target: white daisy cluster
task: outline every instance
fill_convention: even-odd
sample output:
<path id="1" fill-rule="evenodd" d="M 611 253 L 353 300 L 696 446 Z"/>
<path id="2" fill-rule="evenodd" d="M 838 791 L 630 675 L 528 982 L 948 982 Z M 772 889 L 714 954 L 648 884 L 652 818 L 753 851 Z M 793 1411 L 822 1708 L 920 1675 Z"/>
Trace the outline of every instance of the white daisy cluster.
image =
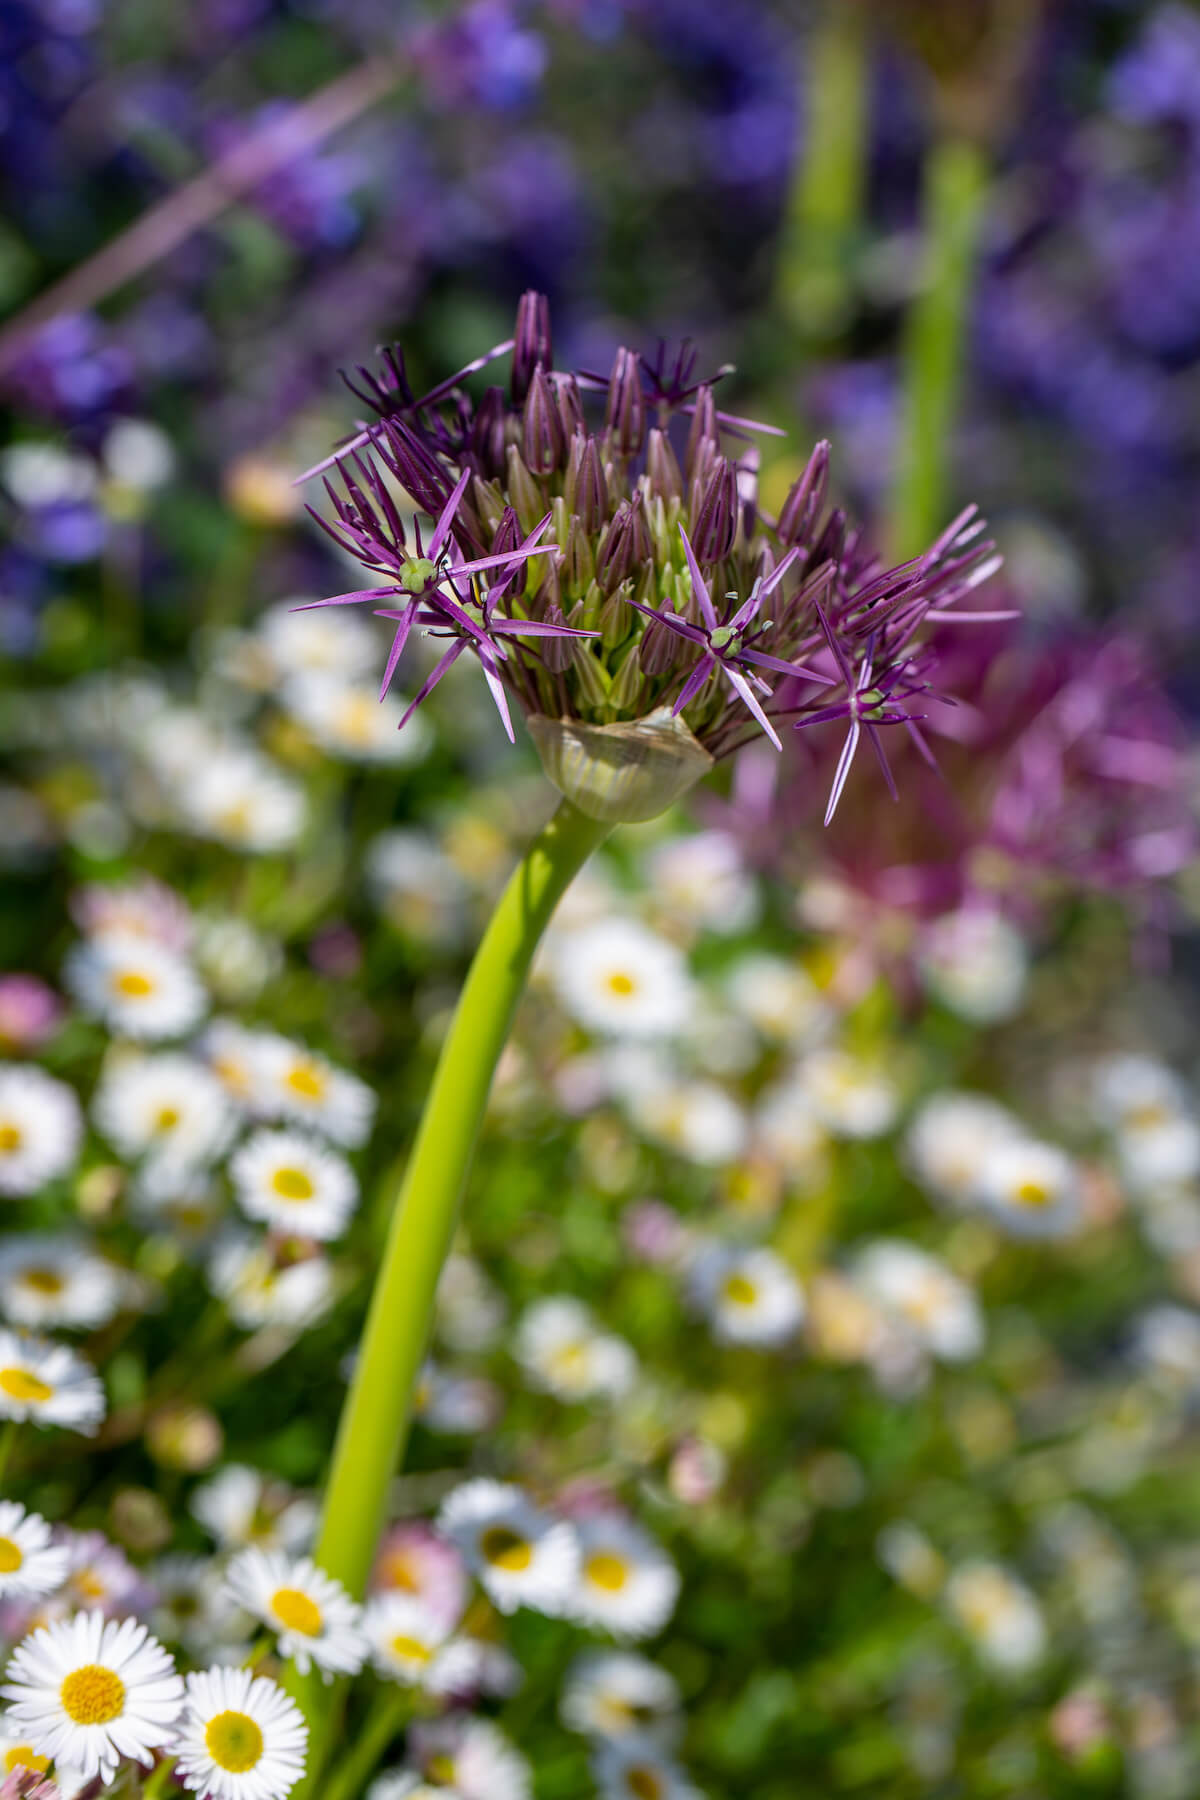
<path id="1" fill-rule="evenodd" d="M 217 1666 L 181 1677 L 169 1652 L 135 1619 L 107 1620 L 99 1610 L 88 1610 L 35 1629 L 17 1645 L 5 1671 L 0 1693 L 8 1703 L 8 1728 L 20 1734 L 19 1755 L 44 1769 L 51 1762 L 61 1789 L 70 1793 L 98 1778 L 105 1787 L 113 1784 L 124 1764 L 152 1767 L 158 1754 L 174 1758 L 175 1773 L 189 1792 L 216 1800 L 284 1800 L 304 1771 L 308 1731 L 300 1710 L 276 1683 L 245 1669 Z"/>
<path id="2" fill-rule="evenodd" d="M 918 1526 L 907 1520 L 895 1520 L 881 1532 L 876 1548 L 879 1559 L 891 1577 L 927 1604 L 939 1604 L 952 1624 L 966 1637 L 980 1660 L 1002 1676 L 1020 1676 L 1043 1661 L 1049 1647 L 1049 1635 L 1042 1607 L 1033 1590 L 1007 1566 L 990 1558 L 973 1556 L 951 1567 Z"/>
<path id="3" fill-rule="evenodd" d="M 1083 1181 L 1075 1160 L 1059 1147 L 1033 1137 L 1014 1114 L 987 1096 L 966 1092 L 948 1091 L 933 1095 L 915 1111 L 906 1133 L 905 1152 L 914 1178 L 937 1203 L 958 1210 L 979 1210 L 1012 1237 L 1059 1239 L 1076 1231 L 1082 1221 Z"/>
<path id="4" fill-rule="evenodd" d="M 1200 1247 L 1200 1109 L 1187 1083 L 1166 1062 L 1145 1053 L 1125 1053 L 1107 1057 L 1088 1071 L 1090 1113 L 1112 1156 L 1121 1188 L 1133 1201 L 1147 1239 L 1164 1256 L 1188 1255 Z"/>

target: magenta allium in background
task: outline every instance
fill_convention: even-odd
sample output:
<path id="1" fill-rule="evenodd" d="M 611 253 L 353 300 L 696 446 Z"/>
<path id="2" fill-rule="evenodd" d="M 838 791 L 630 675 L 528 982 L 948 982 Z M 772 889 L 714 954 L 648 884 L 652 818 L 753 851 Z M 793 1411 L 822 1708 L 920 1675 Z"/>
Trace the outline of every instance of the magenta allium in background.
<path id="1" fill-rule="evenodd" d="M 50 1038 L 57 1029 L 65 1010 L 64 1003 L 49 985 L 36 976 L 15 973 L 0 976 L 0 1043 L 6 1049 L 27 1053 L 36 1050 Z"/>

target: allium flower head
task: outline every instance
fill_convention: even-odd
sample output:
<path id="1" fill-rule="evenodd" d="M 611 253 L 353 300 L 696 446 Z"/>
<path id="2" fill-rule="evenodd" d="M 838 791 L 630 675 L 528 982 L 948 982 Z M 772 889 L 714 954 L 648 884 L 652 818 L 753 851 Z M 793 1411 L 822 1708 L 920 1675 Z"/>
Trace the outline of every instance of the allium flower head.
<path id="1" fill-rule="evenodd" d="M 360 369 L 353 391 L 376 415 L 334 458 L 338 481 L 325 481 L 332 518 L 313 516 L 376 582 L 319 604 L 369 604 L 397 626 L 384 691 L 414 629 L 447 646 L 413 702 L 417 706 L 464 653 L 477 658 L 510 738 L 512 701 L 523 711 L 550 779 L 588 814 L 611 821 L 653 817 L 723 757 L 760 732 L 780 749 L 780 727 L 846 719 L 848 734 L 830 808 L 837 803 L 860 737 L 867 736 L 891 784 L 880 728 L 900 724 L 917 739 L 934 657 L 918 640 L 926 619 L 943 620 L 998 564 L 973 507 L 960 515 L 924 555 L 893 569 L 883 569 L 839 510 L 826 509 L 829 445 L 819 443 L 775 521 L 758 507 L 756 425 L 717 411 L 711 381 L 694 380 L 694 353 L 618 351 L 609 377 L 555 369 L 547 302 L 532 292 L 521 300 L 514 337 L 420 399 L 412 395 L 398 351 L 388 352 L 381 378 Z M 511 348 L 509 389 L 491 385 L 477 403 L 458 384 Z M 412 509 L 435 522 L 428 531 L 411 519 Z"/>

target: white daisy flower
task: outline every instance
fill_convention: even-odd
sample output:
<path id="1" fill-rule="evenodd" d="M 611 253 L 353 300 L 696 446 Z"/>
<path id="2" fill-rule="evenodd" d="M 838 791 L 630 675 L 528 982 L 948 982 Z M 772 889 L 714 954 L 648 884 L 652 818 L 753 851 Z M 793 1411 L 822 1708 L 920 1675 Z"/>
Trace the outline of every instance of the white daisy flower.
<path id="1" fill-rule="evenodd" d="M 206 1557 L 175 1553 L 157 1560 L 148 1572 L 154 1596 L 149 1625 L 160 1639 L 182 1646 L 193 1658 L 208 1659 L 224 1647 L 238 1644 L 245 1636 L 246 1616 L 213 1580 L 212 1561 Z"/>
<path id="2" fill-rule="evenodd" d="M 255 999 L 270 981 L 278 977 L 283 968 L 284 958 L 281 942 L 257 930 L 242 918 L 218 913 L 201 914 L 197 917 L 194 952 L 198 968 L 222 1002 L 232 1004 Z"/>
<path id="3" fill-rule="evenodd" d="M 411 1733 L 412 1753 L 426 1779 L 435 1781 L 438 1800 L 442 1800 L 441 1783 L 451 1788 L 464 1800 L 528 1800 L 531 1790 L 529 1764 L 491 1721 L 466 1715 L 454 1715 L 436 1721 L 415 1724 Z"/>
<path id="4" fill-rule="evenodd" d="M 518 1327 L 514 1353 L 534 1385 L 565 1400 L 575 1401 L 598 1397 L 617 1399 L 629 1391 L 637 1375 L 637 1358 L 628 1344 L 618 1337 L 600 1332 L 588 1308 L 570 1296 L 553 1296 L 536 1302 L 527 1309 Z"/>
<path id="5" fill-rule="evenodd" d="M 641 1638 L 658 1634 L 673 1613 L 681 1583 L 678 1571 L 657 1542 L 637 1524 L 620 1514 L 604 1512 L 575 1520 L 581 1557 L 579 1575 L 572 1600 L 571 1615 L 581 1623 L 605 1629 L 622 1638 Z"/>
<path id="6" fill-rule="evenodd" d="M 243 1330 L 258 1330 L 267 1325 L 307 1331 L 328 1313 L 334 1297 L 333 1270 L 324 1255 L 307 1256 L 292 1262 L 279 1261 L 265 1242 L 232 1233 L 222 1238 L 213 1251 L 207 1270 L 212 1292 L 226 1304 L 231 1320 Z"/>
<path id="7" fill-rule="evenodd" d="M 28 1512 L 16 1502 L 0 1500 L 0 1599 L 16 1596 L 41 1596 L 51 1593 L 61 1585 L 66 1575 L 68 1560 L 68 1547 L 52 1542 L 50 1527 L 40 1515 Z"/>
<path id="8" fill-rule="evenodd" d="M 594 1769 L 602 1800 L 702 1800 L 702 1796 L 673 1761 L 652 1738 L 641 1738 L 631 1735 L 602 1742 L 595 1754 Z"/>
<path id="9" fill-rule="evenodd" d="M 437 1291 L 437 1320 L 440 1337 L 453 1349 L 464 1352 L 484 1351 L 494 1346 L 502 1333 L 507 1319 L 507 1307 L 502 1293 L 490 1280 L 477 1260 L 457 1251 L 449 1256 L 443 1268 Z"/>
<path id="10" fill-rule="evenodd" d="M 187 1676 L 185 1711 L 173 1747 L 177 1757 L 176 1772 L 187 1789 L 210 1800 L 284 1800 L 305 1769 L 309 1727 L 298 1707 L 277 1683 L 243 1668 L 216 1667 Z"/>
<path id="11" fill-rule="evenodd" d="M 467 1605 L 469 1582 L 461 1557 L 454 1546 L 440 1538 L 426 1521 L 403 1521 L 389 1528 L 382 1541 L 372 1575 L 372 1589 L 399 1592 L 419 1600 L 426 1609 L 436 1614 L 449 1632 L 458 1624 Z"/>
<path id="12" fill-rule="evenodd" d="M 78 1100 L 71 1089 L 34 1066 L 0 1065 L 0 1194 L 19 1196 L 31 1194 L 72 1169 L 77 1159 L 82 1133 L 82 1117 Z"/>
<path id="13" fill-rule="evenodd" d="M 926 1350 L 943 1361 L 966 1361 L 980 1352 L 984 1338 L 983 1317 L 974 1294 L 939 1259 L 904 1240 L 876 1240 L 856 1256 L 852 1268 L 853 1281 L 890 1318 Z"/>
<path id="14" fill-rule="evenodd" d="M 752 1135 L 754 1143 L 764 1151 L 789 1179 L 800 1182 L 816 1179 L 820 1174 L 829 1145 L 829 1134 L 819 1118 L 807 1092 L 794 1075 L 769 1087 L 761 1094 L 753 1122 Z"/>
<path id="15" fill-rule="evenodd" d="M 372 840 L 366 854 L 365 870 L 369 888 L 380 911 L 394 928 L 421 945 L 450 946 L 461 942 L 469 922 L 469 886 L 452 860 L 432 838 L 415 830 L 397 829 L 383 832 Z"/>
<path id="16" fill-rule="evenodd" d="M 89 456 L 70 451 L 55 442 L 19 442 L 6 448 L 0 456 L 0 464 L 7 489 L 18 506 L 33 510 L 60 504 L 86 501 L 95 493 L 98 477 L 96 466 Z"/>
<path id="17" fill-rule="evenodd" d="M 380 1675 L 387 1679 L 435 1693 L 447 1691 L 438 1669 L 449 1634 L 446 1622 L 410 1595 L 392 1592 L 378 1596 L 367 1603 L 363 1613 L 362 1628 L 369 1647 L 370 1659 Z"/>
<path id="18" fill-rule="evenodd" d="M 439 1780 L 436 1785 L 426 1781 L 418 1772 L 400 1769 L 384 1772 L 375 1778 L 367 1790 L 367 1800 L 463 1800 L 459 1790 L 450 1788 Z"/>
<path id="19" fill-rule="evenodd" d="M 768 1348 L 785 1342 L 795 1334 L 805 1317 L 804 1292 L 785 1262 L 771 1250 L 713 1243 L 701 1247 L 689 1275 L 692 1298 L 709 1318 L 715 1336 L 722 1342 Z"/>
<path id="20" fill-rule="evenodd" d="M 657 1074 L 653 1080 L 626 1088 L 625 1101 L 632 1123 L 643 1135 L 703 1167 L 718 1167 L 736 1160 L 745 1151 L 748 1134 L 746 1117 L 738 1103 L 718 1084 L 688 1076 L 671 1077 Z"/>
<path id="21" fill-rule="evenodd" d="M 1138 1362 L 1150 1371 L 1187 1391 L 1200 1385 L 1200 1313 L 1174 1304 L 1164 1303 L 1147 1309 L 1136 1322 L 1134 1334 L 1134 1352 Z"/>
<path id="22" fill-rule="evenodd" d="M 67 1347 L 49 1340 L 0 1329 L 0 1417 L 68 1428 L 92 1436 L 105 1415 L 104 1389 L 89 1364 Z"/>
<path id="23" fill-rule="evenodd" d="M 446 1370 L 427 1359 L 421 1370 L 414 1398 L 414 1413 L 431 1430 L 452 1435 L 472 1435 L 490 1429 L 498 1420 L 503 1409 L 503 1397 L 497 1387 L 485 1378 Z"/>
<path id="24" fill-rule="evenodd" d="M 35 1631 L 15 1648 L 0 1692 L 10 1703 L 10 1720 L 28 1729 L 35 1750 L 77 1768 L 85 1780 L 98 1776 L 110 1783 L 122 1757 L 150 1765 L 153 1751 L 169 1744 L 185 1691 L 168 1652 L 134 1620 L 109 1621 L 93 1610 Z"/>
<path id="25" fill-rule="evenodd" d="M 518 1487 L 479 1477 L 454 1489 L 444 1500 L 436 1522 L 439 1532 L 457 1547 L 499 1610 L 508 1614 L 525 1605 L 552 1616 L 561 1616 L 570 1604 L 579 1569 L 579 1547 L 573 1527 L 538 1510 Z"/>
<path id="26" fill-rule="evenodd" d="M 1092 1103 L 1098 1125 L 1115 1135 L 1122 1171 L 1128 1186 L 1140 1194 L 1159 1186 L 1190 1181 L 1200 1170 L 1200 1126 L 1185 1085 L 1170 1067 L 1148 1056 L 1132 1054 L 1107 1058 L 1094 1073 Z"/>
<path id="27" fill-rule="evenodd" d="M 241 1109 L 249 1113 L 266 1115 L 270 1110 L 265 1064 L 276 1041 L 275 1034 L 252 1030 L 229 1018 L 218 1018 L 208 1022 L 198 1046 L 207 1065 L 224 1086 L 230 1099 Z"/>
<path id="28" fill-rule="evenodd" d="M 28 1732 L 23 1732 L 15 1723 L 0 1715 L 0 1786 L 7 1777 L 19 1771 L 32 1770 L 39 1774 L 45 1774 L 49 1768 L 50 1758 L 36 1753 L 30 1740 Z"/>
<path id="29" fill-rule="evenodd" d="M 366 1645 L 360 1629 L 361 1611 L 342 1586 L 308 1558 L 293 1559 L 277 1551 L 248 1548 L 236 1554 L 225 1574 L 226 1589 L 236 1601 L 275 1632 L 281 1656 L 292 1658 L 302 1674 L 315 1664 L 326 1680 L 336 1673 L 357 1673 L 366 1657 Z"/>
<path id="30" fill-rule="evenodd" d="M 127 1292 L 123 1272 L 80 1240 L 67 1236 L 30 1234 L 17 1237 L 0 1246 L 0 1314 L 8 1322 L 19 1327 L 93 1329 L 108 1323 L 120 1309 Z"/>
<path id="31" fill-rule="evenodd" d="M 699 930 L 708 930 L 725 935 L 735 934 L 751 928 L 759 916 L 761 903 L 757 882 L 746 868 L 737 843 L 723 832 L 711 831 L 668 840 L 654 847 L 647 856 L 648 887 L 660 916 Z"/>
<path id="32" fill-rule="evenodd" d="M 272 1482 L 255 1469 L 239 1464 L 228 1464 L 193 1492 L 189 1505 L 194 1518 L 212 1535 L 221 1550 L 237 1550 L 252 1545 L 260 1548 L 295 1553 L 310 1544 L 317 1524 L 318 1508 L 308 1497 L 294 1495 L 282 1483 Z"/>
<path id="33" fill-rule="evenodd" d="M 358 1182 L 346 1159 L 307 1137 L 291 1130 L 261 1130 L 248 1139 L 232 1158 L 229 1171 L 239 1205 L 247 1217 L 265 1223 L 274 1230 L 325 1241 L 339 1236 L 344 1231 L 358 1201 Z"/>
<path id="34" fill-rule="evenodd" d="M 251 749 L 215 745 L 204 758 L 178 772 L 180 807 L 192 831 L 243 852 L 262 855 L 285 850 L 296 844 L 307 823 L 308 804 L 304 789 Z"/>
<path id="35" fill-rule="evenodd" d="M 1023 1001 L 1029 973 L 1029 951 L 1019 931 L 998 912 L 971 907 L 936 919 L 926 928 L 921 947 L 921 964 L 927 988 L 950 1010 L 973 1023 L 986 1025 L 1007 1020 L 1017 1014 Z"/>
<path id="36" fill-rule="evenodd" d="M 685 1026 L 692 1001 L 692 987 L 684 959 L 677 947 L 630 918 L 613 917 L 558 934 L 551 945 L 550 968 L 560 1002 L 571 1017 L 589 1030 L 625 1038 L 659 1038 L 679 1031 Z"/>
<path id="37" fill-rule="evenodd" d="M 214 1162 L 229 1144 L 237 1121 L 223 1086 L 204 1064 L 180 1052 L 123 1054 L 106 1059 L 92 1107 L 96 1125 L 121 1156 L 131 1161 L 144 1156 L 155 1164 L 171 1169 L 195 1169 Z"/>
<path id="38" fill-rule="evenodd" d="M 142 935 L 105 933 L 75 946 L 65 967 L 65 981 L 84 1011 L 101 1020 L 110 1030 L 133 1039 L 155 1041 L 179 1037 L 194 1028 L 207 1010 L 206 994 L 190 962 L 177 952 Z"/>
<path id="39" fill-rule="evenodd" d="M 288 599 L 267 609 L 257 621 L 256 634 L 269 654 L 276 680 L 304 672 L 326 673 L 347 680 L 369 675 L 378 668 L 381 637 L 373 622 L 346 609 L 308 608 L 304 597 Z"/>
<path id="40" fill-rule="evenodd" d="M 821 1123 L 836 1137 L 868 1140 L 882 1135 L 891 1127 L 899 1109 L 899 1095 L 893 1083 L 878 1069 L 843 1050 L 829 1049 L 811 1052 L 798 1067 L 795 1078 Z"/>
<path id="41" fill-rule="evenodd" d="M 1058 1147 L 1019 1136 L 994 1146 L 984 1161 L 975 1189 L 980 1204 L 996 1221 L 1015 1236 L 1029 1238 L 1052 1238 L 1066 1236 L 1079 1226 L 1082 1202 L 1078 1172 L 1072 1159 Z"/>
<path id="42" fill-rule="evenodd" d="M 568 1672 L 560 1700 L 561 1718 L 568 1729 L 597 1739 L 622 1738 L 634 1733 L 651 1736 L 658 1742 L 672 1741 L 680 1728 L 680 1695 L 676 1682 L 667 1672 L 640 1655 L 627 1651 L 588 1651 L 577 1657 Z"/>
<path id="43" fill-rule="evenodd" d="M 833 1014 L 813 981 L 799 965 L 782 957 L 756 953 L 739 960 L 725 977 L 725 996 L 735 1012 L 747 1019 L 767 1042 L 799 1048 L 819 1040 L 829 1029 Z"/>
<path id="44" fill-rule="evenodd" d="M 176 458 L 169 436 L 153 422 L 143 419 L 125 417 L 116 420 L 106 432 L 102 447 L 102 458 L 107 476 L 120 487 L 139 495 L 152 493 L 169 482 L 175 470 Z"/>
<path id="45" fill-rule="evenodd" d="M 915 1180 L 936 1199 L 957 1207 L 965 1206 L 973 1197 L 984 1163 L 995 1147 L 1022 1134 L 1020 1122 L 998 1102 L 980 1094 L 951 1091 L 933 1095 L 914 1112 L 905 1137 L 905 1152 Z"/>
<path id="46" fill-rule="evenodd" d="M 972 1640 L 982 1657 L 1001 1671 L 1018 1673 L 1039 1663 L 1047 1648 L 1047 1632 L 1041 1609 L 1029 1589 L 1002 1566 L 981 1560 L 962 1565 L 951 1574 L 945 1588 L 945 1599 L 951 1614 Z"/>
<path id="47" fill-rule="evenodd" d="M 329 671 L 306 670 L 287 679 L 282 692 L 283 704 L 314 742 L 332 755 L 358 761 L 408 765 L 425 759 L 433 742 L 429 722 L 418 712 L 401 731 L 398 727 L 404 710 L 398 695 L 390 692 L 381 704 L 377 679 L 352 681 Z"/>
<path id="48" fill-rule="evenodd" d="M 265 1112 L 311 1127 L 345 1148 L 357 1148 L 366 1141 L 375 1114 L 376 1096 L 364 1082 L 329 1063 L 325 1058 L 285 1038 L 263 1033 L 257 1048 L 261 1081 L 259 1092 Z"/>

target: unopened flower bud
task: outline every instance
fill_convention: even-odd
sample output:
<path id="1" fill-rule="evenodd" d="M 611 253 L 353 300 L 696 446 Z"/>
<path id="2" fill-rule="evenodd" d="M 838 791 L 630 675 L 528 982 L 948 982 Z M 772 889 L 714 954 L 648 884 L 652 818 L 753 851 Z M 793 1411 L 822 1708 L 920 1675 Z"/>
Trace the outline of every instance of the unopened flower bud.
<path id="1" fill-rule="evenodd" d="M 589 536 L 578 517 L 573 517 L 570 522 L 564 556 L 564 579 L 569 590 L 573 592 L 585 591 L 595 580 L 595 561 Z"/>
<path id="2" fill-rule="evenodd" d="M 586 420 L 577 379 L 573 374 L 554 374 L 549 379 L 559 417 L 562 424 L 565 442 L 569 443 L 577 432 L 586 430 Z"/>
<path id="3" fill-rule="evenodd" d="M 539 647 L 544 667 L 552 674 L 561 674 L 571 667 L 576 657 L 576 647 L 580 640 L 564 637 L 552 637 L 541 639 Z M 547 607 L 544 616 L 548 623 L 561 625 L 578 623 L 573 614 L 570 622 L 565 618 L 561 606 L 551 604 Z M 576 608 L 582 616 L 582 606 Z"/>
<path id="4" fill-rule="evenodd" d="M 516 514 L 511 506 L 506 506 L 499 525 L 494 534 L 491 551 L 492 555 L 504 555 L 515 551 L 522 540 L 523 534 Z M 511 576 L 507 576 L 503 568 L 490 572 L 492 582 L 505 581 L 507 591 L 517 595 L 525 593 L 527 578 L 527 562 L 522 562 L 516 567 Z"/>
<path id="5" fill-rule="evenodd" d="M 694 399 L 694 409 L 685 452 L 684 472 L 689 483 L 695 478 L 697 461 L 705 447 L 719 453 L 720 443 L 712 391 L 708 385 L 702 385 L 697 389 Z"/>
<path id="6" fill-rule="evenodd" d="M 559 467 L 566 450 L 567 439 L 551 388 L 543 369 L 539 366 L 534 369 L 525 401 L 522 423 L 522 457 L 532 473 L 547 477 Z"/>
<path id="7" fill-rule="evenodd" d="M 630 629 L 632 611 L 629 602 L 633 584 L 627 579 L 607 599 L 601 613 L 599 623 L 602 643 L 606 649 L 613 649 L 624 640 Z"/>
<path id="8" fill-rule="evenodd" d="M 640 702 L 645 683 L 641 665 L 638 644 L 634 642 L 615 676 L 610 693 L 610 704 L 620 712 L 637 713 L 640 709 Z"/>
<path id="9" fill-rule="evenodd" d="M 828 440 L 820 440 L 814 448 L 803 473 L 790 489 L 779 517 L 778 530 L 781 540 L 789 546 L 807 543 L 823 511 L 827 492 L 830 447 Z"/>
<path id="10" fill-rule="evenodd" d="M 560 610 L 562 595 L 561 572 L 561 556 L 552 552 L 547 559 L 547 572 L 537 592 L 530 616 L 541 619 L 548 617 L 551 610 Z"/>
<path id="11" fill-rule="evenodd" d="M 536 368 L 550 369 L 554 363 L 548 298 L 530 289 L 521 298 L 518 304 L 512 359 L 511 389 L 514 402 L 521 405 L 528 392 Z"/>
<path id="12" fill-rule="evenodd" d="M 622 347 L 617 350 L 609 385 L 606 423 L 614 449 L 623 457 L 634 455 L 640 450 L 645 436 L 645 406 L 641 375 L 641 361 L 637 353 Z"/>
<path id="13" fill-rule="evenodd" d="M 669 674 L 683 665 L 686 654 L 686 641 L 659 620 L 652 619 L 648 623 L 640 643 L 640 661 L 643 672 L 649 677 L 658 678 Z"/>
<path id="14" fill-rule="evenodd" d="M 736 475 L 732 464 L 722 456 L 715 464 L 693 517 L 692 544 L 697 560 L 703 565 L 722 561 L 730 554 L 736 537 L 738 518 L 738 496 Z"/>
<path id="15" fill-rule="evenodd" d="M 476 412 L 471 431 L 470 450 L 476 469 L 487 479 L 495 479 L 503 476 L 505 468 L 506 438 L 506 410 L 503 390 L 491 386 L 486 392 Z"/>
<path id="16" fill-rule="evenodd" d="M 496 480 L 483 481 L 477 476 L 471 486 L 476 511 L 488 535 L 493 534 L 498 528 L 505 511 L 505 503 L 502 489 Z"/>
<path id="17" fill-rule="evenodd" d="M 506 469 L 506 486 L 510 503 L 515 509 L 522 528 L 526 533 L 532 531 L 546 510 L 543 497 L 532 474 L 515 445 L 510 445 L 507 452 Z"/>
<path id="18" fill-rule="evenodd" d="M 635 565 L 637 544 L 634 507 L 628 502 L 622 502 L 605 533 L 597 561 L 597 580 L 605 593 L 610 593 L 631 575 Z"/>
<path id="19" fill-rule="evenodd" d="M 668 501 L 681 499 L 683 494 L 683 480 L 678 461 L 666 434 L 656 428 L 648 433 L 646 470 L 651 490 L 654 495 Z"/>

